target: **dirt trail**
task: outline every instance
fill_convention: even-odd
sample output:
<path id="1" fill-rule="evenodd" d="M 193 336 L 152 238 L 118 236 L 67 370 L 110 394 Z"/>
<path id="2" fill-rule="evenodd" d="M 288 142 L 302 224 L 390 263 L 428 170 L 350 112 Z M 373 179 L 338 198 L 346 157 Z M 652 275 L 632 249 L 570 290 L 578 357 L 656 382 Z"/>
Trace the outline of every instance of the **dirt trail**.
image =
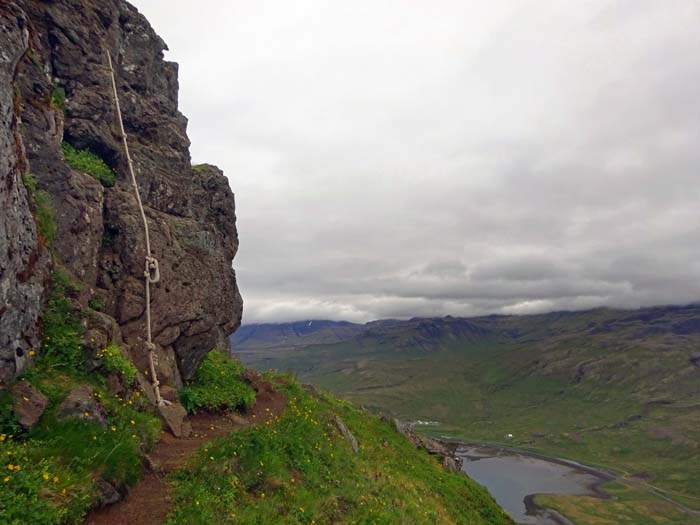
<path id="1" fill-rule="evenodd" d="M 172 507 L 167 476 L 185 465 L 190 457 L 205 443 L 239 430 L 249 425 L 265 421 L 282 413 L 286 405 L 286 395 L 274 391 L 272 384 L 262 381 L 255 386 L 258 392 L 255 405 L 244 415 L 201 414 L 191 417 L 192 435 L 188 438 L 176 438 L 168 432 L 164 432 L 162 438 L 148 455 L 154 468 L 149 469 L 142 480 L 132 488 L 124 499 L 113 505 L 92 511 L 85 520 L 83 525 L 156 525 L 163 524 Z"/>

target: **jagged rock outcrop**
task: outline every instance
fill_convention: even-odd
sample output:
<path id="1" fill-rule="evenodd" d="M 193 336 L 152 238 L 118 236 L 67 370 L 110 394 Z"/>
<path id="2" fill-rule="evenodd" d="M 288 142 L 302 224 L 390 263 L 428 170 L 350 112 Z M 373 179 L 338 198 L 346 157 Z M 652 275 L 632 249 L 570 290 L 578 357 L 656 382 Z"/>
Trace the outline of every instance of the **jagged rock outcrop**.
<path id="1" fill-rule="evenodd" d="M 0 201 L 3 210 L 0 239 L 18 246 L 0 246 L 2 304 L 11 306 L 2 311 L 1 371 L 13 376 L 22 364 L 8 365 L 10 347 L 18 340 L 27 348 L 38 346 L 37 318 L 47 274 L 46 265 L 36 265 L 47 258 L 37 238 L 21 176 L 29 171 L 51 198 L 58 232 L 53 247 L 55 258 L 82 286 L 78 301 L 85 310 L 91 298 L 100 300 L 102 314 L 114 319 L 125 349 L 142 373 L 147 369 L 144 320 L 144 233 L 120 139 L 107 67 L 107 50 L 113 56 L 126 131 L 151 232 L 152 252 L 160 263 L 161 282 L 152 287 L 153 335 L 158 347 L 158 370 L 162 382 L 177 386 L 190 377 L 207 351 L 215 347 L 228 348 L 227 336 L 240 324 L 242 302 L 231 263 L 238 248 L 234 197 L 222 172 L 211 165 L 192 167 L 186 130 L 187 120 L 177 109 L 177 65 L 162 58 L 166 45 L 134 7 L 122 0 L 53 0 L 17 0 L 0 4 L 3 31 L 0 35 L 0 86 L 2 175 Z M 103 159 L 118 175 L 112 188 L 67 164 L 60 146 L 64 141 L 79 149 L 88 149 Z M 100 326 L 105 328 L 104 338 L 115 339 L 109 321 L 91 324 L 91 338 L 98 341 Z M 5 272 L 7 254 L 11 248 L 25 257 L 14 256 Z M 13 331 L 4 330 L 7 323 L 18 327 Z M 25 300 L 21 307 L 17 301 L 18 294 Z M 32 286 L 30 294 L 20 286 Z"/>
<path id="2" fill-rule="evenodd" d="M 441 457 L 443 466 L 446 470 L 454 472 L 461 472 L 463 459 L 456 455 L 455 451 L 456 447 L 421 434 L 416 432 L 414 424 L 410 422 L 401 421 L 397 419 L 390 419 L 386 418 L 387 422 L 390 422 L 398 432 L 404 435 L 416 448 L 425 450 L 430 454 Z"/>

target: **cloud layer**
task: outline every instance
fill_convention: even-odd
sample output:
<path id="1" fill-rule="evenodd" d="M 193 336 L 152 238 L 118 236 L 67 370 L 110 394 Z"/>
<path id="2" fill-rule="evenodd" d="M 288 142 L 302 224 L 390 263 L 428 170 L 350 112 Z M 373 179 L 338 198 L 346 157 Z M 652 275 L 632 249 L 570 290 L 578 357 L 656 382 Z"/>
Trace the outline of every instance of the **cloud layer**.
<path id="1" fill-rule="evenodd" d="M 700 30 L 700 7 L 695 0 L 631 0 L 539 1 L 378 1 L 332 2 L 139 0 L 134 2 L 170 45 L 169 59 L 180 62 L 181 108 L 190 119 L 193 161 L 214 163 L 225 169 L 237 198 L 241 246 L 235 264 L 245 304 L 244 322 L 328 318 L 355 320 L 422 315 L 467 315 L 496 312 L 523 313 L 604 305 L 629 307 L 700 300 Z"/>

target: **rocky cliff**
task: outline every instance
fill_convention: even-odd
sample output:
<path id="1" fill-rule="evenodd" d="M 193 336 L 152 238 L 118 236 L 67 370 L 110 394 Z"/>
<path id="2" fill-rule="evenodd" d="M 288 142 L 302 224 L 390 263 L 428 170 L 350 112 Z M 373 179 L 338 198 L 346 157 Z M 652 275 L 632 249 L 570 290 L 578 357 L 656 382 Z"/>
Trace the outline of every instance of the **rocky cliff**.
<path id="1" fill-rule="evenodd" d="M 144 233 L 121 142 L 107 63 L 107 50 L 113 58 L 126 131 L 150 228 L 153 254 L 160 262 L 161 281 L 152 290 L 153 332 L 158 349 L 158 371 L 162 382 L 177 386 L 190 377 L 206 352 L 215 347 L 228 348 L 227 337 L 240 323 L 242 304 L 231 262 L 238 249 L 234 197 L 222 172 L 211 165 L 191 166 L 186 118 L 177 109 L 178 86 L 177 64 L 164 60 L 166 45 L 134 7 L 122 0 L 4 0 L 0 8 L 0 226 L 0 382 L 7 382 L 24 368 L 39 350 L 42 307 L 46 300 L 52 268 L 61 267 L 81 286 L 74 302 L 86 315 L 85 351 L 88 355 L 116 338 L 142 372 L 146 367 L 144 310 Z M 116 176 L 116 181 L 101 181 L 66 159 L 65 148 L 90 152 L 91 158 L 101 158 Z M 41 205 L 51 209 L 56 231 L 48 235 L 39 228 L 37 194 L 42 196 Z"/>

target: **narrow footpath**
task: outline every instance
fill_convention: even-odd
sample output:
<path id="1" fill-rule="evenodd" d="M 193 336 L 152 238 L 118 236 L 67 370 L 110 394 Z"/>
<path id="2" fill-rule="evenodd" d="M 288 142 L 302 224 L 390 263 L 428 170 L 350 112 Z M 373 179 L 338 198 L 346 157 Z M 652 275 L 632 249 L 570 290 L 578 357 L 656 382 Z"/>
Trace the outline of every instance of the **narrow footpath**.
<path id="1" fill-rule="evenodd" d="M 190 457 L 203 445 L 215 439 L 240 430 L 250 425 L 264 422 L 281 414 L 284 410 L 287 400 L 285 395 L 275 391 L 270 383 L 263 381 L 256 385 L 258 392 L 255 405 L 244 414 L 199 414 L 191 417 L 192 433 L 189 438 L 176 438 L 165 430 L 161 439 L 148 455 L 149 465 L 143 479 L 129 491 L 125 498 L 113 505 L 92 511 L 85 520 L 83 525 L 162 525 L 171 509 L 170 485 L 167 481 L 168 475 L 185 466 Z"/>

